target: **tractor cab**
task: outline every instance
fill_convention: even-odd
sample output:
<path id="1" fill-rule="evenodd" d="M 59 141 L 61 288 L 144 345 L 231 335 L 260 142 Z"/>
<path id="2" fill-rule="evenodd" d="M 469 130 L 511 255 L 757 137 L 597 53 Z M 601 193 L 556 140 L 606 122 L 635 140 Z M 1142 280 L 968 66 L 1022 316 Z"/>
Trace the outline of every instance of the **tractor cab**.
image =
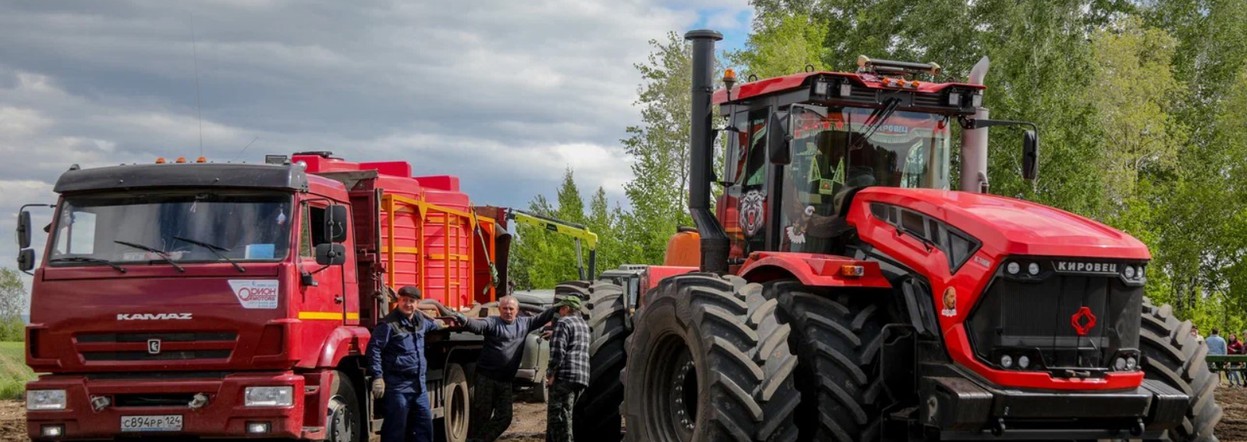
<path id="1" fill-rule="evenodd" d="M 875 60 L 862 56 L 856 73 L 808 72 L 735 85 L 735 75 L 729 68 L 723 80 L 727 87 L 712 96 L 727 124 L 722 132 L 727 134 L 722 181 L 725 191 L 716 209 L 731 243 L 729 260 L 736 264 L 753 251 L 783 251 L 839 254 L 837 236 L 847 231 L 834 218 L 842 217 L 841 204 L 857 189 L 872 186 L 950 190 L 950 157 L 953 124 L 984 126 L 989 121 L 972 119 L 982 100 L 983 85 L 931 81 L 941 72 L 938 64 Z M 1033 132 L 1026 148 L 1034 152 Z"/>

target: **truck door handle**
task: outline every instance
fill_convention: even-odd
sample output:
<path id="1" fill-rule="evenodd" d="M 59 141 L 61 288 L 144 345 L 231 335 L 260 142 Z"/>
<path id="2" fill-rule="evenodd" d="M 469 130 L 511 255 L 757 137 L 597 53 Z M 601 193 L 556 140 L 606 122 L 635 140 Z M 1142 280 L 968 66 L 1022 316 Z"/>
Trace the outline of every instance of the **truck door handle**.
<path id="1" fill-rule="evenodd" d="M 344 300 L 343 296 L 339 295 L 338 295 L 334 297 L 334 299 L 335 303 L 342 304 Z"/>

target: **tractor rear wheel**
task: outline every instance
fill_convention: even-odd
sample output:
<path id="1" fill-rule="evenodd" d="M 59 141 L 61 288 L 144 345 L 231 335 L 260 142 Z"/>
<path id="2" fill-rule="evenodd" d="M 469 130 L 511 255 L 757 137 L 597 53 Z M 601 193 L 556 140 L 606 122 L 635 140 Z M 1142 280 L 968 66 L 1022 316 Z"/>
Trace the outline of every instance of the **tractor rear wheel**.
<path id="1" fill-rule="evenodd" d="M 628 356 L 625 373 L 623 409 L 627 427 L 625 438 L 630 441 L 792 441 L 798 435 L 792 420 L 799 399 L 793 383 L 793 372 L 797 361 L 788 348 L 789 325 L 778 322 L 776 300 L 765 300 L 759 284 L 748 284 L 740 277 L 709 274 L 686 274 L 665 279 L 647 298 L 647 303 L 636 318 L 636 326 L 628 342 Z"/>
<path id="2" fill-rule="evenodd" d="M 882 378 L 878 372 L 885 316 L 878 304 L 868 299 L 858 299 L 848 295 L 836 296 L 816 293 L 799 282 L 790 280 L 769 283 L 765 286 L 766 298 L 778 300 L 782 319 L 793 327 L 789 342 L 799 357 L 795 381 L 802 386 L 801 400 L 796 419 L 801 441 L 858 441 L 880 439 L 881 423 L 878 411 L 883 391 Z"/>
<path id="3" fill-rule="evenodd" d="M 1142 324 L 1140 330 L 1140 345 L 1144 358 L 1143 370 L 1146 378 L 1160 381 L 1169 386 L 1184 392 L 1192 399 L 1182 423 L 1168 432 L 1168 439 L 1174 441 L 1218 441 L 1213 431 L 1224 413 L 1214 399 L 1214 391 L 1219 383 L 1219 376 L 1210 371 L 1206 362 L 1207 345 L 1190 335 L 1191 325 L 1190 321 L 1180 321 L 1173 315 L 1171 305 L 1156 307 L 1145 297 L 1143 304 Z"/>
<path id="4" fill-rule="evenodd" d="M 599 281 L 594 293 L 588 322 L 591 332 L 589 352 L 591 373 L 589 384 L 574 407 L 573 430 L 575 439 L 614 442 L 622 440 L 620 408 L 623 398 L 623 385 L 619 379 L 625 365 L 625 341 L 631 331 L 627 323 L 627 313 L 622 287 Z"/>

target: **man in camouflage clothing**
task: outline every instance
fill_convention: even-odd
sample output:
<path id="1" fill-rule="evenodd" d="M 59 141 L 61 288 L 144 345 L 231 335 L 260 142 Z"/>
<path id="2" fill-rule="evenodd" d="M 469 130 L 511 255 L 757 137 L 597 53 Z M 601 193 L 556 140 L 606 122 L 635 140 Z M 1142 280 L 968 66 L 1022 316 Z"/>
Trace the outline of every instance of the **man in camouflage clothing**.
<path id="1" fill-rule="evenodd" d="M 550 390 L 548 402 L 546 440 L 550 442 L 573 442 L 572 421 L 574 405 L 589 382 L 590 372 L 588 348 L 590 336 L 590 329 L 580 313 L 581 307 L 579 298 L 572 296 L 555 303 L 560 317 L 555 325 L 550 344 L 550 356 L 547 381 Z"/>

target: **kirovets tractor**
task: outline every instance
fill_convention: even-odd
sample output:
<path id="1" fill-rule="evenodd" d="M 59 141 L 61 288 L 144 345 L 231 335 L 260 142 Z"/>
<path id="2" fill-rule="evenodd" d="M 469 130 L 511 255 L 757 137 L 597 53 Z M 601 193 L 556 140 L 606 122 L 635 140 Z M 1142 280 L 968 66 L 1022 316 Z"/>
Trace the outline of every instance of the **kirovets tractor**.
<path id="1" fill-rule="evenodd" d="M 1138 239 L 1093 220 L 1031 202 L 987 194 L 987 127 L 1033 124 L 989 119 L 982 103 L 987 62 L 979 62 L 967 82 L 938 82 L 939 65 L 859 58 L 857 72 L 807 72 L 737 84 L 731 72 L 724 76 L 725 89 L 712 90 L 715 31 L 686 33 L 693 46 L 690 209 L 697 231 L 677 233 L 663 266 L 628 266 L 603 273 L 592 298 L 592 382 L 577 408 L 577 432 L 585 437 L 641 441 L 1003 439 L 1135 439 L 1210 440 L 1222 413 L 1212 398 L 1217 381 L 1202 360 L 1206 350 L 1188 335 L 1189 325 L 1143 298 L 1150 253 Z M 1038 168 L 1038 140 L 1033 129 L 1023 135 L 1023 175 L 1033 180 Z M 953 124 L 962 127 L 959 190 L 952 190 Z M 713 173 L 715 134 L 726 137 L 721 173 Z M 712 209 L 710 186 L 717 181 L 725 189 Z"/>

